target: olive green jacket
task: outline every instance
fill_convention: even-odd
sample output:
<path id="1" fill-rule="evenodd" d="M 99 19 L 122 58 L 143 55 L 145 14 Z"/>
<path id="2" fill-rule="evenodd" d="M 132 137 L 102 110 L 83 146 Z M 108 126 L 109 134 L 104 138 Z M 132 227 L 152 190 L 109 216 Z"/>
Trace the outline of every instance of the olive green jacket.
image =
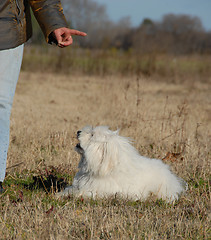
<path id="1" fill-rule="evenodd" d="M 63 14 L 63 10 L 61 6 L 60 0 L 0 0 L 0 50 L 8 49 L 16 47 L 22 44 L 28 40 L 32 35 L 32 29 L 30 11 L 30 6 L 45 36 L 47 42 L 51 42 L 49 38 L 50 33 L 56 29 L 62 27 L 67 27 L 67 23 Z"/>

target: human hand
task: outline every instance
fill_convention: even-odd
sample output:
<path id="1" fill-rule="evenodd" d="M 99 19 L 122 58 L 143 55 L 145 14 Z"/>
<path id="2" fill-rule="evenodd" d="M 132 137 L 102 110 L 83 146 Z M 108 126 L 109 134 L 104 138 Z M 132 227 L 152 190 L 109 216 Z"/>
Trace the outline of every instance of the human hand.
<path id="1" fill-rule="evenodd" d="M 63 28 L 59 28 L 53 31 L 53 34 L 58 43 L 58 46 L 62 48 L 70 45 L 73 43 L 72 35 L 84 36 L 88 35 L 86 33 L 76 30 L 67 28 L 65 27 L 61 27 Z"/>

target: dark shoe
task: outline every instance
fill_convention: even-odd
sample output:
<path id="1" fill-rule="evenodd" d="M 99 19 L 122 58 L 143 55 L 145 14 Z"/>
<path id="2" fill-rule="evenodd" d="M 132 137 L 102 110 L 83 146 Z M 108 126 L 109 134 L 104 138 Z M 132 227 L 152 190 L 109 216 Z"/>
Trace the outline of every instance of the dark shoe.
<path id="1" fill-rule="evenodd" d="M 0 182 L 0 194 L 1 194 L 5 191 L 2 185 L 2 182 Z"/>

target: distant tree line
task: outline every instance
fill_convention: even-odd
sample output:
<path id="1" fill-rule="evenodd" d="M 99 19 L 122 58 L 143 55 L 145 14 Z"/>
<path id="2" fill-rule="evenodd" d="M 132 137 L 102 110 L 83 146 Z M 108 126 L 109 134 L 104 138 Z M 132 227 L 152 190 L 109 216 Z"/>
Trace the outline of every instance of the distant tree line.
<path id="1" fill-rule="evenodd" d="M 120 43 L 120 47 L 124 49 L 134 48 L 136 51 L 144 53 L 155 52 L 165 53 L 182 54 L 201 53 L 199 54 L 207 53 L 211 53 L 211 32 L 207 32 L 205 31 L 199 18 L 186 15 L 181 15 L 169 14 L 164 16 L 160 22 L 155 22 L 149 19 L 145 19 L 140 25 L 139 27 L 131 29 L 127 34 L 119 37 Z"/>
<path id="2" fill-rule="evenodd" d="M 199 18 L 186 15 L 181 15 L 169 14 L 164 16 L 161 21 L 157 22 L 153 21 L 150 19 L 146 19 L 137 27 L 132 27 L 129 17 L 122 18 L 119 22 L 115 23 L 110 20 L 106 12 L 105 6 L 97 3 L 93 0 L 62 0 L 64 11 L 71 28 L 79 29 L 88 33 L 87 37 L 82 39 L 77 36 L 77 44 L 84 48 L 95 48 L 99 49 L 106 48 L 115 48 L 127 51 L 133 51 L 139 53 L 170 53 L 174 54 L 211 53 L 211 32 L 205 31 Z M 35 43 L 42 43 L 43 39 L 42 35 L 36 22 L 33 17 L 34 32 L 33 41 Z"/>

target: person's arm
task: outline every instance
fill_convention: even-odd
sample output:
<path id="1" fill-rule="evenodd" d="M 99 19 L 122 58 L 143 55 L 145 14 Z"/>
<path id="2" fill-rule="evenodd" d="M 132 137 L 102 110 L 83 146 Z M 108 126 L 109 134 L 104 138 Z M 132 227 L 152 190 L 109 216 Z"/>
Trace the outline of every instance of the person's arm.
<path id="1" fill-rule="evenodd" d="M 60 0 L 29 0 L 30 5 L 37 20 L 45 36 L 47 42 L 50 43 L 54 42 L 56 38 L 56 41 L 60 47 L 64 47 L 69 45 L 72 44 L 72 39 L 71 35 L 75 35 L 86 36 L 86 33 L 71 29 L 68 28 L 68 25 L 64 16 L 63 11 Z"/>

